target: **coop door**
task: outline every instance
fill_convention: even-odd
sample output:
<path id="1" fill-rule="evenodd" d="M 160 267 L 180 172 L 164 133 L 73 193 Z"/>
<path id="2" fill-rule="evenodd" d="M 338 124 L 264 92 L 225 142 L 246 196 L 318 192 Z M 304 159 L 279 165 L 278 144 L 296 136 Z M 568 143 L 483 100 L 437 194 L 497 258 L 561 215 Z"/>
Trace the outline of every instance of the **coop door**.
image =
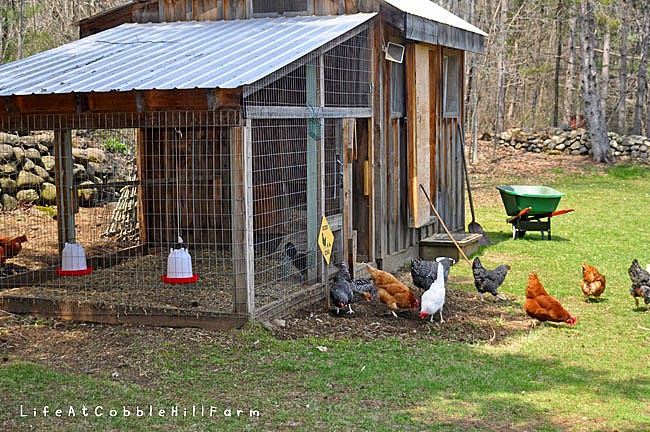
<path id="1" fill-rule="evenodd" d="M 438 48 L 419 44 L 413 44 L 408 46 L 406 65 L 408 132 L 408 159 L 410 227 L 417 228 L 432 223 L 434 219 L 426 196 L 419 186 L 422 185 L 435 205 L 436 199 L 436 148 L 435 144 L 436 138 L 437 91 L 437 79 L 439 75 L 435 74 Z"/>

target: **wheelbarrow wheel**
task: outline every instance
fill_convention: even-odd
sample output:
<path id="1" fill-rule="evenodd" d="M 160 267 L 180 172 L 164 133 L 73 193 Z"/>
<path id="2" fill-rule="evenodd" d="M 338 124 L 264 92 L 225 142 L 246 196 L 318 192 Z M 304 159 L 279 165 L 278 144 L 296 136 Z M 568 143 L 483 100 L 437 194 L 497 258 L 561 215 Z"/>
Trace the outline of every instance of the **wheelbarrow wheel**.
<path id="1" fill-rule="evenodd" d="M 517 229 L 516 225 L 514 223 L 512 227 L 513 229 L 513 231 L 512 236 L 513 240 L 519 238 L 523 238 L 526 232 L 525 230 L 521 230 Z"/>

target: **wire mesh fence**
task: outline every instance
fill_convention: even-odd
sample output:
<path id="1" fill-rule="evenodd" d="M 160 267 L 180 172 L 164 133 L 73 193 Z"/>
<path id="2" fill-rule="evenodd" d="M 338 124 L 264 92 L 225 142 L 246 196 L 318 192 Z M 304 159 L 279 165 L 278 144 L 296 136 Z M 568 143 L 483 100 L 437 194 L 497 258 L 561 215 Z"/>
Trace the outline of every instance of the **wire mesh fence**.
<path id="1" fill-rule="evenodd" d="M 3 288 L 13 288 L 11 295 L 75 301 L 91 301 L 99 304 L 171 308 L 193 313 L 203 310 L 232 311 L 233 274 L 232 251 L 232 220 L 244 216 L 231 211 L 230 197 L 233 187 L 229 161 L 242 155 L 232 153 L 230 147 L 233 128 L 239 133 L 239 112 L 219 113 L 160 113 L 145 117 L 103 116 L 86 125 L 82 116 L 53 119 L 47 116 L 30 119 L 27 128 L 3 134 L 2 209 L 2 236 L 10 243 L 15 237 L 26 235 L 21 250 L 11 254 L 3 241 L 3 264 L 0 277 Z M 167 272 L 170 252 L 181 248 L 189 251 L 193 273 L 199 276 L 194 284 L 166 284 L 162 278 Z M 83 248 L 90 273 L 72 275 L 61 272 L 66 244 L 78 244 Z M 67 135 L 71 152 L 64 151 Z"/>
<path id="2" fill-rule="evenodd" d="M 341 156 L 340 119 L 323 120 L 322 141 L 308 137 L 308 119 L 257 120 L 250 122 L 250 157 L 232 142 L 245 134 L 239 112 L 223 113 L 160 113 L 150 116 L 116 120 L 113 128 L 108 116 L 85 126 L 82 116 L 60 118 L 57 125 L 52 118 L 30 119 L 29 128 L 2 135 L 1 217 L 4 253 L 0 281 L 12 296 L 72 301 L 88 301 L 111 307 L 169 308 L 189 314 L 205 311 L 232 312 L 239 260 L 252 259 L 254 304 L 256 308 L 291 297 L 303 288 L 318 282 L 320 273 L 317 237 L 307 231 L 325 214 L 335 219 L 341 215 Z M 191 260 L 191 273 L 199 278 L 192 283 L 165 283 L 172 252 L 186 249 Z M 85 256 L 88 273 L 69 275 L 64 267 L 66 245 L 80 245 Z M 233 203 L 248 193 L 252 206 L 252 245 L 244 244 L 234 231 L 245 227 L 245 214 Z M 4 243 L 23 235 L 28 239 L 13 256 Z M 245 184 L 232 164 L 250 165 L 250 183 Z M 315 160 L 318 165 L 315 176 L 307 172 Z M 250 245 L 251 256 L 240 255 Z"/>

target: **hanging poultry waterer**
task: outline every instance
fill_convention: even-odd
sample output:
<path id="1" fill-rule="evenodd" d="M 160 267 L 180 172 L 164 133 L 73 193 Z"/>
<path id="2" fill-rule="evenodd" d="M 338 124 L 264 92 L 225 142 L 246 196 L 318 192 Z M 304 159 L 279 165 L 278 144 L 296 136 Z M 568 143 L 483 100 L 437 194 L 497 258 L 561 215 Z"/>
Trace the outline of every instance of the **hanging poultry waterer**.
<path id="1" fill-rule="evenodd" d="M 192 259 L 186 248 L 181 247 L 177 249 L 171 249 L 167 261 L 167 273 L 161 277 L 163 282 L 168 283 L 182 284 L 196 282 L 198 279 L 198 275 L 193 274 L 192 269 Z"/>
<path id="2" fill-rule="evenodd" d="M 67 243 L 66 241 L 62 254 L 62 260 L 61 267 L 56 270 L 60 276 L 80 276 L 89 274 L 92 272 L 92 268 L 88 267 L 86 263 L 86 255 L 82 246 L 78 243 Z"/>

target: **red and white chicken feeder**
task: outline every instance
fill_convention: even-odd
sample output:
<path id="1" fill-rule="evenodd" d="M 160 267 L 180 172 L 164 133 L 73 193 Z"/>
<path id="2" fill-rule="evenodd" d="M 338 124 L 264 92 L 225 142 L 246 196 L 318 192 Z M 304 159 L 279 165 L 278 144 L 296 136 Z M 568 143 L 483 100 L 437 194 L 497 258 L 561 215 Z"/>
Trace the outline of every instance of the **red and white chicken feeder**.
<path id="1" fill-rule="evenodd" d="M 61 267 L 56 270 L 58 275 L 63 276 L 78 276 L 87 275 L 92 272 L 92 268 L 88 267 L 86 263 L 86 256 L 85 251 L 79 243 L 67 243 L 66 241 L 62 254 L 62 262 Z"/>
<path id="2" fill-rule="evenodd" d="M 177 284 L 184 284 L 196 282 L 198 279 L 198 275 L 192 273 L 192 259 L 186 248 L 182 247 L 183 240 L 179 237 L 179 247 L 170 249 L 170 253 L 167 260 L 167 273 L 161 277 L 162 281 L 166 283 Z"/>

